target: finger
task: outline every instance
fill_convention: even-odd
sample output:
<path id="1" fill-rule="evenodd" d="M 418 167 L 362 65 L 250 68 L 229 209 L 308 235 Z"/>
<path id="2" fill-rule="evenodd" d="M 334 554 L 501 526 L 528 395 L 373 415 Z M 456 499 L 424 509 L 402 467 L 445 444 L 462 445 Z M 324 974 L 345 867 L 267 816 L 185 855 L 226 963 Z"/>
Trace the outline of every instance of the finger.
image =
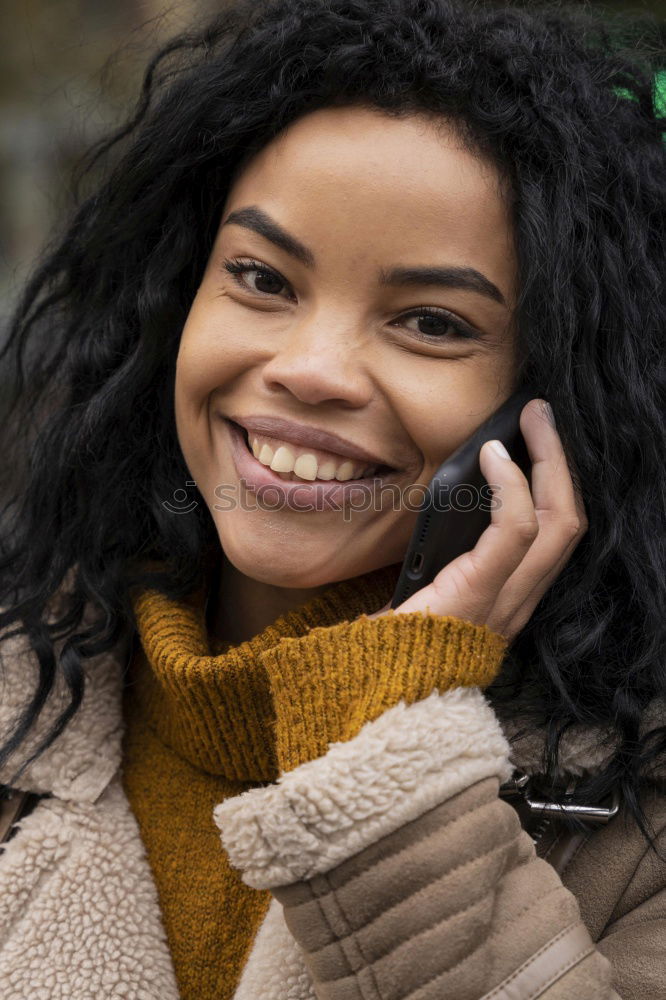
<path id="1" fill-rule="evenodd" d="M 481 449 L 479 459 L 481 470 L 493 493 L 494 504 L 491 513 L 491 523 L 468 555 L 477 573 L 476 585 L 496 596 L 512 574 L 522 562 L 538 535 L 539 526 L 527 478 L 503 447 L 500 442 L 486 442 Z"/>
<path id="2" fill-rule="evenodd" d="M 575 488 L 559 434 L 539 405 L 542 401 L 536 400 L 526 406 L 521 415 L 521 430 L 525 439 L 532 464 L 532 495 L 539 528 L 538 540 L 527 555 L 511 582 L 513 586 L 523 575 L 532 589 L 551 580 L 568 559 L 587 528 L 588 524 L 582 497 Z"/>
<path id="3" fill-rule="evenodd" d="M 411 597 L 397 611 L 425 610 L 427 604 L 431 613 L 454 615 L 473 621 L 484 621 L 494 606 L 502 588 L 533 542 L 538 530 L 538 525 L 526 477 L 510 458 L 502 457 L 494 448 L 491 442 L 486 442 L 481 449 L 479 459 L 481 470 L 499 502 L 495 503 L 491 512 L 491 523 L 482 534 L 474 548 L 446 565 L 436 576 L 430 585 Z"/>
<path id="4" fill-rule="evenodd" d="M 588 524 L 582 497 L 574 485 L 559 435 L 539 405 L 541 401 L 535 400 L 526 406 L 521 415 L 521 428 L 532 462 L 532 493 L 539 529 L 537 538 L 521 563 L 508 580 L 499 598 L 494 613 L 502 622 L 519 612 L 524 624 L 542 597 L 566 565 L 587 528 Z"/>
<path id="5" fill-rule="evenodd" d="M 523 409 L 520 420 L 520 428 L 527 445 L 532 464 L 531 491 L 537 516 L 542 515 L 543 520 L 558 520 L 566 524 L 579 527 L 588 526 L 582 498 L 575 488 L 559 434 L 544 410 L 542 400 L 532 400 Z"/>

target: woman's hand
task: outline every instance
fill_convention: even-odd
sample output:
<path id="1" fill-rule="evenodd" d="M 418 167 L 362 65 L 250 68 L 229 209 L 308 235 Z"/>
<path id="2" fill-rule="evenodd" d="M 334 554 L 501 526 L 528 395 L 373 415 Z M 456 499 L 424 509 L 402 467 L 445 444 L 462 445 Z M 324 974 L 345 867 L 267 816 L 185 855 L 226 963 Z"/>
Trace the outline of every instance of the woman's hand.
<path id="1" fill-rule="evenodd" d="M 417 611 L 431 614 L 452 616 L 477 624 L 484 624 L 511 642 L 527 623 L 539 601 L 563 569 L 588 526 L 583 501 L 574 487 L 559 436 L 542 400 L 534 398 L 521 411 L 520 425 L 532 463 L 532 494 L 526 477 L 514 462 L 500 456 L 488 441 L 481 448 L 479 458 L 481 470 L 489 484 L 499 486 L 499 503 L 491 513 L 491 522 L 473 549 L 446 565 L 431 582 L 393 611 L 403 613 Z M 368 618 L 373 618 L 392 613 L 389 604 Z"/>

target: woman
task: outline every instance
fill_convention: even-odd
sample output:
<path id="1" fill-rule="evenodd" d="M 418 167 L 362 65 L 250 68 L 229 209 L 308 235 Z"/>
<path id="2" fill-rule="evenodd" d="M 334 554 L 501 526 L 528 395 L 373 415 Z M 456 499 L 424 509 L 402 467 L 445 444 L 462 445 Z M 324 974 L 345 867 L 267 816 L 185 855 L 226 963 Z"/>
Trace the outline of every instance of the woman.
<path id="1" fill-rule="evenodd" d="M 83 203 L 24 291 L 4 354 L 17 362 L 11 433 L 28 457 L 6 511 L 2 559 L 3 773 L 16 813 L 0 862 L 2 997 L 271 998 L 663 998 L 666 908 L 662 526 L 663 489 L 661 385 L 664 149 L 646 28 L 642 52 L 588 14 L 461 5 L 445 0 L 279 0 L 234 4 L 207 30 L 178 39 L 152 60 L 136 115 L 91 158 L 109 157 L 107 178 Z M 523 382 L 538 388 L 519 419 L 532 464 L 530 480 L 489 441 L 479 452 L 496 504 L 479 543 L 393 612 L 391 598 L 417 513 L 406 498 Z"/>

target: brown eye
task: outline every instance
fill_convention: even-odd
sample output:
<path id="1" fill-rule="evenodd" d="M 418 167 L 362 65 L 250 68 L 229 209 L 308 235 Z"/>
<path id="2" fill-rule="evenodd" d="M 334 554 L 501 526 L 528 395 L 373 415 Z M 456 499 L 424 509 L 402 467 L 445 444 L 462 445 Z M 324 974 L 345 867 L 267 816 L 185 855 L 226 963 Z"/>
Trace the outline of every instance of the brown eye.
<path id="1" fill-rule="evenodd" d="M 277 294 L 284 285 L 284 282 L 279 279 L 276 275 L 269 271 L 262 269 L 250 269 L 255 271 L 255 290 L 270 294 Z"/>
<path id="2" fill-rule="evenodd" d="M 420 339 L 432 342 L 458 340 L 479 340 L 479 335 L 473 328 L 468 326 L 452 314 L 445 310 L 438 310 L 428 307 L 421 307 L 402 317 L 398 325 L 414 331 Z M 406 320 L 416 320 L 416 327 L 407 327 Z"/>
<path id="3" fill-rule="evenodd" d="M 242 288 L 262 294 L 280 294 L 281 289 L 288 284 L 278 273 L 254 261 L 242 261 L 225 259 L 223 263 L 225 268 Z M 253 275 L 254 287 L 245 280 L 245 275 Z"/>

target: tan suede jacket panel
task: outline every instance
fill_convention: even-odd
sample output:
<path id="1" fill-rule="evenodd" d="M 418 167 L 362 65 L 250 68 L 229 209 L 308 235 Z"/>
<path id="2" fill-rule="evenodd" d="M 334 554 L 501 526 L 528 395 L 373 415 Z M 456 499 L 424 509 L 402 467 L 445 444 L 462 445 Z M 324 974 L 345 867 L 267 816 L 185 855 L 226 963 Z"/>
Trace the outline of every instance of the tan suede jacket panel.
<path id="1" fill-rule="evenodd" d="M 285 909 L 286 924 L 304 951 L 318 996 L 346 1000 L 375 997 L 459 998 L 533 996 L 555 997 L 613 997 L 605 955 L 612 962 L 611 980 L 623 998 L 666 996 L 663 961 L 666 942 L 666 911 L 652 893 L 648 878 L 640 889 L 632 865 L 645 877 L 647 867 L 640 842 L 617 853 L 617 835 L 580 846 L 560 877 L 546 861 L 534 857 L 531 841 L 517 827 L 515 812 L 497 798 L 497 783 L 487 778 L 376 843 L 327 874 L 273 892 Z M 591 913 L 587 928 L 571 886 L 578 880 L 582 900 L 592 903 L 595 885 L 590 867 L 600 868 L 609 882 L 633 881 L 632 892 L 644 902 L 630 909 L 625 899 L 613 907 L 611 916 Z M 666 823 L 666 806 L 658 810 L 662 832 Z"/>

